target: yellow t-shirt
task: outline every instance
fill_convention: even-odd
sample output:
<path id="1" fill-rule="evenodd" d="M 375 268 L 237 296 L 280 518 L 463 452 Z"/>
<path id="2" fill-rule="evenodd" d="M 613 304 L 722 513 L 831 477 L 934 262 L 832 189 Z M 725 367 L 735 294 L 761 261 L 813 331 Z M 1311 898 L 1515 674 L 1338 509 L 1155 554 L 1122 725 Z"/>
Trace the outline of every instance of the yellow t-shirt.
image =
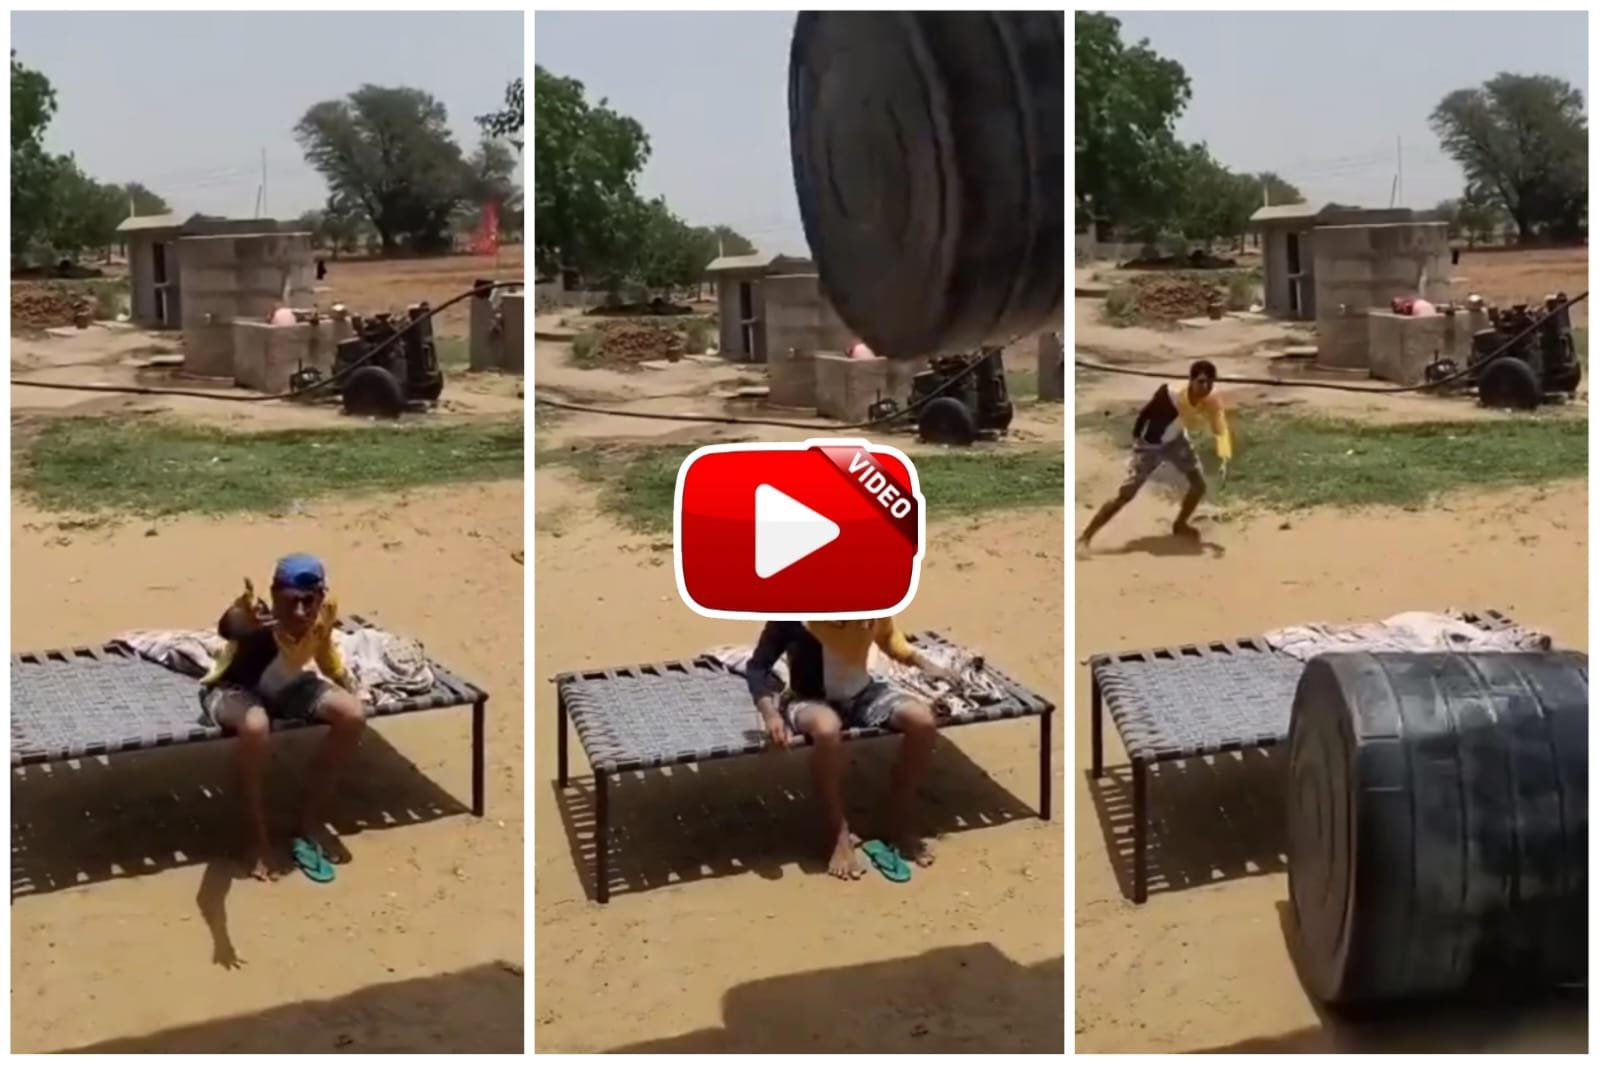
<path id="1" fill-rule="evenodd" d="M 1190 398 L 1188 387 L 1168 387 L 1185 430 L 1192 432 L 1203 428 L 1207 423 L 1215 438 L 1217 455 L 1222 460 L 1230 460 L 1232 456 L 1232 442 L 1224 409 L 1217 393 L 1213 390 L 1197 403 Z"/>
<path id="2" fill-rule="evenodd" d="M 828 700 L 852 699 L 872 681 L 867 667 L 871 647 L 875 645 L 892 659 L 908 665 L 916 665 L 919 657 L 890 616 L 875 619 L 840 621 L 810 621 L 805 623 L 807 630 L 816 638 L 822 649 L 824 687 Z"/>

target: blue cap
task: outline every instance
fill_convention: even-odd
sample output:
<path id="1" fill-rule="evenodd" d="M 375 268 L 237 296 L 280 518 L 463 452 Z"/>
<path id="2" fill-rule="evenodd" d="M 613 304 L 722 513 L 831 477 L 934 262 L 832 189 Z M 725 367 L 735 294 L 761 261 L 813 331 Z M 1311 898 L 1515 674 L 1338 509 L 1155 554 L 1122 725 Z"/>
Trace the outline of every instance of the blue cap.
<path id="1" fill-rule="evenodd" d="M 288 588 L 306 591 L 319 591 L 326 587 L 325 569 L 321 561 L 313 555 L 302 553 L 297 553 L 286 556 L 278 561 L 274 572 L 273 581 L 274 587 Z"/>

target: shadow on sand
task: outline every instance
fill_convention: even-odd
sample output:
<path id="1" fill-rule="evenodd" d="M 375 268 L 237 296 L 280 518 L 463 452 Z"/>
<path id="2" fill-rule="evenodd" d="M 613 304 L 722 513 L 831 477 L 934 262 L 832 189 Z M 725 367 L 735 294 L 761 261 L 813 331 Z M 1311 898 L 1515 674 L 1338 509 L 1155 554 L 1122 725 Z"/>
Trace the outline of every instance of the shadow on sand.
<path id="1" fill-rule="evenodd" d="M 1015 963 L 990 943 L 936 949 L 917 956 L 772 978 L 736 986 L 724 995 L 722 1027 L 613 1049 L 618 1052 L 675 1053 L 1060 1053 L 1064 1051 L 1064 963 L 1060 956 L 1032 966 Z"/>
<path id="2" fill-rule="evenodd" d="M 261 1054 L 339 1052 L 358 1054 L 431 1052 L 520 1054 L 523 1050 L 523 978 L 519 967 L 498 962 L 455 973 L 371 986 L 334 999 L 302 1002 L 135 1037 L 119 1038 L 72 1050 L 77 1053 L 257 1053 Z"/>
<path id="3" fill-rule="evenodd" d="M 1249 749 L 1244 752 L 1158 764 L 1148 772 L 1148 890 L 1151 895 L 1286 870 L 1287 842 L 1282 800 L 1286 787 L 1286 756 L 1272 749 Z M 1107 767 L 1104 778 L 1096 780 L 1083 771 L 1121 892 L 1131 899 L 1133 805 L 1130 767 Z"/>
<path id="4" fill-rule="evenodd" d="M 247 876 L 243 866 L 243 821 L 231 759 L 231 741 L 126 754 L 115 759 L 91 758 L 12 771 L 11 878 L 12 901 L 71 887 L 205 865 L 196 903 L 213 936 L 215 963 L 229 969 L 238 962 L 227 926 L 226 901 L 232 882 Z M 467 806 L 436 785 L 374 730 L 368 730 L 342 781 L 331 824 L 339 837 L 330 853 L 335 863 L 351 859 L 341 840 L 372 830 L 416 825 L 469 811 Z M 274 736 L 266 800 L 275 835 L 284 848 L 276 864 L 286 866 L 287 841 L 297 823 L 306 769 L 323 731 L 305 730 Z"/>
<path id="5" fill-rule="evenodd" d="M 796 862 L 810 875 L 825 872 L 825 848 L 808 772 L 808 749 L 613 775 L 609 791 L 611 825 L 608 878 L 612 894 L 643 891 L 665 885 L 752 872 L 772 880 L 782 878 L 784 865 Z M 917 801 L 922 831 L 935 836 L 1038 818 L 1034 807 L 1011 794 L 947 738 L 941 737 Z M 850 826 L 863 837 L 881 835 L 889 775 L 899 738 L 889 737 L 851 743 L 848 784 Z M 573 776 L 567 788 L 549 783 L 567 834 L 570 852 L 587 896 L 595 899 L 594 778 Z"/>
<path id="6" fill-rule="evenodd" d="M 1230 1045 L 1205 1049 L 1202 1053 L 1393 1053 L 1397 1054 L 1520 1053 L 1587 1053 L 1588 1001 L 1586 989 L 1528 992 L 1522 995 L 1499 988 L 1437 1002 L 1410 1003 L 1363 1011 L 1357 1016 L 1345 1016 L 1321 1006 L 1306 994 L 1317 1012 L 1320 1025 L 1272 1037 L 1249 1039 Z M 1276 904 L 1278 919 L 1292 955 L 1296 942 L 1290 905 L 1281 901 Z"/>

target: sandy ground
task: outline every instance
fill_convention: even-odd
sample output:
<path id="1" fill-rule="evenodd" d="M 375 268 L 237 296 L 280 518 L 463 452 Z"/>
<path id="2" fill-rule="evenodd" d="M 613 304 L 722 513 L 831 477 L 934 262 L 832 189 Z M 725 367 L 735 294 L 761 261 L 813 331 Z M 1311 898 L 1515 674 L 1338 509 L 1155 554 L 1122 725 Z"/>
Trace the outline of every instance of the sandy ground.
<path id="1" fill-rule="evenodd" d="M 310 549 L 324 556 L 343 607 L 421 639 L 434 657 L 490 691 L 486 819 L 470 816 L 470 710 L 382 719 L 369 731 L 340 794 L 335 826 L 350 855 L 333 886 L 316 886 L 296 874 L 269 885 L 241 878 L 238 800 L 226 743 L 166 749 L 12 775 L 12 1044 L 15 1051 L 306 1052 L 519 1052 L 523 1046 L 523 596 L 522 484 L 515 482 L 415 493 L 399 498 L 316 504 L 293 518 L 190 519 L 88 526 L 13 502 L 13 640 L 18 651 L 99 642 L 129 628 L 207 626 L 249 573 L 261 586 L 275 557 L 291 549 Z M 318 736 L 308 730 L 275 740 L 270 803 L 284 830 L 293 825 L 304 769 Z"/>
<path id="2" fill-rule="evenodd" d="M 524 265 L 522 246 L 506 246 L 498 256 L 471 256 L 425 257 L 410 259 L 326 259 L 328 276 L 316 285 L 316 302 L 325 308 L 340 301 L 354 310 L 369 313 L 385 309 L 401 311 L 410 303 L 425 301 L 437 305 L 471 287 L 476 279 L 513 280 L 522 276 Z M 466 336 L 470 301 L 464 301 L 441 312 L 435 319 L 435 331 L 442 335 Z"/>
<path id="3" fill-rule="evenodd" d="M 1038 725 L 1022 721 L 957 730 L 942 739 L 923 796 L 928 826 L 940 835 L 938 863 L 901 887 L 877 877 L 845 884 L 826 877 L 803 753 L 751 758 L 622 780 L 612 791 L 614 868 L 622 883 L 603 907 L 592 899 L 592 778 L 574 741 L 572 787 L 554 786 L 556 710 L 553 685 L 540 683 L 531 715 L 539 736 L 535 777 L 536 1007 L 532 1043 L 539 1052 L 613 1050 L 700 1052 L 1062 1051 L 1064 1046 L 1061 823 L 1038 820 Z M 701 619 L 679 604 L 673 581 L 669 543 L 623 532 L 596 508 L 594 489 L 553 467 L 537 477 L 537 672 L 543 678 L 574 669 L 688 657 L 714 645 L 753 641 L 754 625 Z M 1064 691 L 1060 656 L 1063 513 L 1053 510 L 930 524 L 931 546 L 918 600 L 902 619 L 908 629 L 932 628 L 985 653 L 1024 683 L 1056 701 Z M 569 367 L 564 345 L 552 341 L 538 346 L 538 385 L 564 395 L 670 410 L 706 410 L 714 383 L 735 380 L 741 372 L 694 366 L 618 375 Z M 541 429 L 541 441 L 576 446 L 596 438 L 652 431 L 662 442 L 710 439 L 704 429 L 572 415 Z M 854 746 L 850 786 L 856 821 L 870 828 L 879 809 L 895 744 L 891 740 Z M 1059 781 L 1061 757 L 1056 737 L 1050 772 Z"/>
<path id="4" fill-rule="evenodd" d="M 1273 1051 L 1585 1051 L 1587 1002 L 1558 1002 L 1519 1010 L 1434 1013 L 1355 1029 L 1319 1014 L 1296 980 L 1284 937 L 1284 835 L 1274 807 L 1282 766 L 1279 756 L 1223 759 L 1213 768 L 1174 764 L 1151 780 L 1152 886 L 1148 903 L 1134 907 L 1124 896 L 1130 846 L 1125 817 L 1127 778 L 1113 728 L 1106 731 L 1109 778 L 1089 786 L 1089 715 L 1078 714 L 1074 778 L 1076 881 L 1076 1050 L 1082 1052 Z M 1096 555 L 1077 564 L 1077 704 L 1088 707 L 1090 678 L 1081 661 L 1093 653 L 1234 636 L 1297 621 L 1375 619 L 1404 610 L 1494 606 L 1578 649 L 1587 648 L 1587 491 L 1581 482 L 1490 495 L 1453 497 L 1423 511 L 1318 512 L 1207 525 L 1203 546 L 1185 551 L 1165 535 L 1174 503 L 1147 491 L 1101 534 Z M 1079 530 L 1119 480 L 1125 459 L 1087 433 L 1076 442 L 1078 492 L 1073 525 Z M 1339 401 L 1322 405 L 1343 416 L 1392 419 L 1476 417 L 1466 401 L 1391 400 L 1368 407 Z M 1095 376 L 1079 383 L 1079 413 L 1143 397 L 1155 383 Z M 1228 390 L 1229 404 L 1249 405 L 1265 397 Z M 1182 367 L 1171 353 L 1146 353 L 1155 365 Z M 1321 395 L 1300 394 L 1287 402 L 1318 403 Z"/>

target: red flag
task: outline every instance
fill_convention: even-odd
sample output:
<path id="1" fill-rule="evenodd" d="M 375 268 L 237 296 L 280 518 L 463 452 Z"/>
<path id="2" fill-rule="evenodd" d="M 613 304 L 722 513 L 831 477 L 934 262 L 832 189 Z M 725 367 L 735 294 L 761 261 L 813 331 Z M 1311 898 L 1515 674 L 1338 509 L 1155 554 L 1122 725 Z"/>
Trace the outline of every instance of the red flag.
<path id="1" fill-rule="evenodd" d="M 491 201 L 483 205 L 479 223 L 474 239 L 474 253 L 478 255 L 495 255 L 498 251 L 498 204 Z"/>

